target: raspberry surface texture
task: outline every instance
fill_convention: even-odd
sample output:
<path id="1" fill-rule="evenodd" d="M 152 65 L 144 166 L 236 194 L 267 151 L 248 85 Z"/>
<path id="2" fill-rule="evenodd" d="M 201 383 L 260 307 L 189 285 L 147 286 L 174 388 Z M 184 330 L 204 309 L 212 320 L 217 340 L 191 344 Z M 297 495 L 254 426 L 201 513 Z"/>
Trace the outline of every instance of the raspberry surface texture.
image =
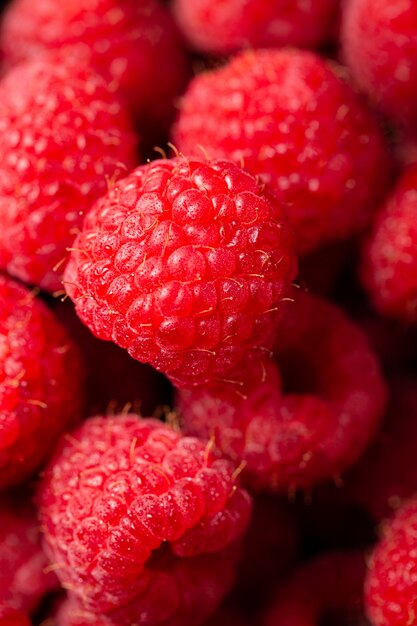
<path id="1" fill-rule="evenodd" d="M 343 67 L 325 61 L 313 53 L 290 50 L 255 50 L 242 53 L 233 58 L 221 68 L 198 75 L 192 80 L 182 100 L 179 116 L 173 131 L 173 140 L 177 148 L 186 155 L 196 155 L 203 149 L 210 158 L 226 158 L 237 162 L 269 184 L 285 204 L 295 231 L 298 251 L 303 255 L 330 241 L 346 239 L 366 226 L 375 208 L 383 196 L 388 179 L 389 157 L 382 135 L 375 120 L 343 77 Z"/>
<path id="2" fill-rule="evenodd" d="M 275 3 L 268 0 L 226 0 L 219 2 L 208 0 L 174 0 L 174 12 L 183 31 L 191 43 L 199 50 L 221 54 L 229 53 L 242 48 L 258 48 L 281 47 L 287 45 L 306 47 L 315 47 L 331 40 L 335 30 L 339 6 L 339 0 L 317 0 L 307 3 L 302 0 L 279 0 Z"/>
<path id="3" fill-rule="evenodd" d="M 353 551 L 351 552 L 334 552 L 321 555 L 296 570 L 287 584 L 279 589 L 272 607 L 268 611 L 263 626 L 312 626 L 344 624 L 355 626 L 365 626 L 363 599 L 363 584 L 365 573 L 365 559 L 363 553 Z"/>
<path id="4" fill-rule="evenodd" d="M 7 606 L 30 613 L 36 610 L 46 594 L 59 586 L 56 577 L 52 572 L 46 573 L 48 562 L 41 549 L 41 536 L 36 511 L 29 501 L 31 494 L 18 491 L 13 495 L 3 495 L 0 500 L 0 606 Z"/>
<path id="5" fill-rule="evenodd" d="M 51 291 L 62 289 L 59 271 L 68 254 L 67 250 L 82 222 L 84 213 L 96 199 L 106 192 L 109 182 L 133 168 L 136 163 L 135 148 L 136 140 L 131 130 L 130 122 L 121 104 L 102 78 L 85 68 L 81 56 L 52 53 L 13 68 L 0 83 L 0 220 L 2 226 L 0 236 L 0 267 L 27 283 L 34 284 Z"/>
<path id="6" fill-rule="evenodd" d="M 188 65 L 179 34 L 169 13 L 156 0 L 139 0 L 135 3 L 128 0 L 66 0 L 58 3 L 54 0 L 39 0 L 35 7 L 30 0 L 14 0 L 8 7 L 3 18 L 1 43 L 6 63 L 14 64 L 37 54 L 43 50 L 63 48 L 76 44 L 81 44 L 87 61 L 122 93 L 143 134 L 152 128 L 159 131 L 159 126 L 167 126 L 174 112 L 174 100 L 185 85 L 188 75 Z"/>
<path id="7" fill-rule="evenodd" d="M 83 398 L 83 371 L 77 350 L 62 326 L 57 322 L 48 308 L 28 290 L 10 279 L 0 275 L 0 481 L 0 488 L 15 484 L 28 477 L 49 455 L 51 446 L 62 432 L 80 417 Z"/>
<path id="8" fill-rule="evenodd" d="M 374 436 L 384 408 L 386 391 L 377 360 L 361 330 L 336 306 L 316 296 L 301 292 L 295 294 L 295 302 L 288 304 L 287 314 L 281 324 L 281 339 L 275 362 L 267 359 L 248 368 L 246 379 L 241 387 L 220 384 L 180 391 L 178 407 L 185 432 L 212 440 L 220 450 L 237 464 L 244 462 L 243 476 L 253 488 L 276 491 L 310 487 L 323 480 L 336 477 L 355 462 Z M 280 369 L 283 375 L 283 387 L 281 382 Z"/>
<path id="9" fill-rule="evenodd" d="M 372 232 L 364 248 L 362 274 L 363 282 L 367 289 L 374 305 L 380 313 L 390 316 L 398 317 L 408 322 L 417 323 L 417 190 L 417 163 L 404 170 L 394 191 L 376 218 Z"/>
<path id="10" fill-rule="evenodd" d="M 239 551 L 233 547 L 213 554 L 201 555 L 191 558 L 183 559 L 167 554 L 162 558 L 155 560 L 147 574 L 147 579 L 143 590 L 138 597 L 128 604 L 104 614 L 94 613 L 88 610 L 72 594 L 60 606 L 54 623 L 58 626 L 130 626 L 138 622 L 144 626 L 153 626 L 157 624 L 163 626 L 196 626 L 204 622 L 214 612 L 234 581 Z"/>
<path id="11" fill-rule="evenodd" d="M 152 582 L 155 563 L 164 558 L 162 546 L 181 559 L 221 551 L 238 539 L 247 525 L 250 511 L 250 498 L 236 483 L 232 465 L 227 461 L 214 458 L 207 445 L 194 438 L 180 436 L 177 432 L 155 420 L 145 420 L 133 415 L 90 418 L 68 437 L 64 437 L 43 478 L 38 497 L 47 553 L 53 563 L 58 565 L 57 572 L 62 584 L 85 606 L 94 612 L 108 614 L 131 603 L 135 613 L 135 604 L 144 593 L 149 611 L 163 609 L 159 605 L 168 594 L 172 599 L 172 585 L 169 594 L 163 581 L 153 590 L 154 608 L 148 599 L 153 597 L 147 586 Z"/>
<path id="12" fill-rule="evenodd" d="M 369 563 L 365 589 L 365 603 L 368 615 L 373 626 L 402 626 L 414 623 L 417 612 L 417 540 L 416 536 L 417 518 L 417 500 L 414 498 L 400 508 L 394 517 L 384 524 L 382 538 L 374 550 Z"/>
<path id="13" fill-rule="evenodd" d="M 131 175 L 116 184 L 105 197 L 97 202 L 85 219 L 83 229 L 76 240 L 65 275 L 66 290 L 74 302 L 78 315 L 98 338 L 114 341 L 136 359 L 150 364 L 167 375 L 178 386 L 201 384 L 214 379 L 221 380 L 252 354 L 258 356 L 274 341 L 282 307 L 296 268 L 291 229 L 278 201 L 260 186 L 255 178 L 230 162 L 179 159 L 162 159 L 137 168 Z"/>
<path id="14" fill-rule="evenodd" d="M 344 56 L 353 76 L 361 87 L 387 115 L 391 116 L 397 123 L 416 130 L 417 118 L 415 103 L 417 96 L 417 6 L 414 0 L 350 0 L 344 4 L 344 14 L 342 22 L 342 39 Z"/>

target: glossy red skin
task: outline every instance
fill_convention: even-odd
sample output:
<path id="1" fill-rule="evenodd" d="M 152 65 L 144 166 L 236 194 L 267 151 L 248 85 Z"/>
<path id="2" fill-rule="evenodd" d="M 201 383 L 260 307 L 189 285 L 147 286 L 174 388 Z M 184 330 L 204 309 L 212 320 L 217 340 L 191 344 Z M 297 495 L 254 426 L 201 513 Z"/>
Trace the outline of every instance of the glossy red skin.
<path id="1" fill-rule="evenodd" d="M 392 519 L 386 522 L 382 528 L 382 537 L 372 553 L 368 563 L 368 571 L 365 586 L 365 603 L 368 616 L 374 626 L 401 626 L 414 623 L 417 610 L 417 570 L 416 549 L 417 503 L 416 499 L 411 499 L 400 508 Z"/>
<path id="2" fill-rule="evenodd" d="M 62 290 L 62 272 L 75 236 L 81 226 L 84 215 L 94 201 L 102 195 L 115 180 L 135 166 L 137 141 L 125 109 L 107 83 L 87 67 L 82 56 L 54 52 L 24 63 L 10 70 L 0 83 L 0 160 L 2 164 L 0 171 L 0 268 L 30 285 L 34 284 L 50 292 Z"/>
<path id="3" fill-rule="evenodd" d="M 207 0 L 175 0 L 173 6 L 174 13 L 180 26 L 192 45 L 201 51 L 222 54 L 227 54 L 243 48 L 266 48 L 290 46 L 313 48 L 330 41 L 335 33 L 339 7 L 339 0 L 315 0 L 307 4 L 301 0 L 280 0 L 273 2 L 266 0 L 225 0 L 218 2 Z"/>
<path id="4" fill-rule="evenodd" d="M 19 483 L 30 476 L 49 456 L 53 445 L 61 433 L 77 422 L 81 416 L 84 396 L 84 373 L 79 353 L 68 334 L 44 303 L 32 292 L 14 281 L 0 274 L 0 338 L 2 354 L 0 368 L 0 489 Z"/>
<path id="5" fill-rule="evenodd" d="M 63 584 L 90 612 L 110 614 L 121 607 L 140 603 L 151 578 L 154 560 L 160 559 L 160 548 L 166 541 L 176 557 L 183 558 L 219 552 L 239 538 L 247 525 L 250 512 L 250 497 L 239 487 L 229 461 L 215 459 L 205 444 L 193 438 L 182 436 L 160 422 L 131 415 L 88 418 L 81 427 L 62 440 L 42 479 L 38 500 L 47 553 L 53 563 L 59 563 L 57 574 Z"/>
<path id="6" fill-rule="evenodd" d="M 392 317 L 396 317 L 406 322 L 417 323 L 417 223 L 416 219 L 417 205 L 417 164 L 413 164 L 404 170 L 391 195 L 376 217 L 371 233 L 364 246 L 362 264 L 362 280 L 374 306 L 381 314 Z"/>
<path id="7" fill-rule="evenodd" d="M 385 406 L 386 389 L 377 360 L 360 328 L 348 319 L 341 309 L 321 298 L 301 291 L 294 294 L 295 302 L 287 304 L 287 314 L 281 322 L 281 340 L 277 346 L 275 362 L 267 359 L 247 369 L 243 385 L 216 385 L 179 392 L 178 409 L 185 432 L 208 439 L 237 464 L 243 462 L 243 476 L 254 489 L 270 491 L 292 491 L 298 488 L 309 488 L 322 481 L 336 478 L 358 459 L 376 432 Z M 284 391 L 280 379 L 280 368 L 283 373 Z"/>
<path id="8" fill-rule="evenodd" d="M 135 3 L 128 0 L 67 0 L 59 4 L 52 0 L 39 0 L 35 7 L 30 0 L 16 0 L 8 6 L 3 21 L 1 41 L 5 62 L 12 65 L 36 55 L 45 50 L 53 50 L 81 44 L 87 62 L 103 75 L 107 83 L 112 84 L 124 99 L 143 134 L 158 136 L 162 127 L 166 129 L 174 113 L 175 101 L 186 83 L 189 73 L 188 63 L 181 39 L 171 16 L 156 0 L 139 0 Z"/>
<path id="9" fill-rule="evenodd" d="M 173 144 L 185 155 L 207 154 L 209 158 L 225 158 L 239 163 L 270 186 L 286 207 L 295 232 L 297 251 L 303 255 L 331 242 L 344 240 L 364 230 L 384 195 L 389 182 L 390 158 L 384 138 L 376 120 L 347 81 L 345 70 L 337 64 L 326 61 L 314 53 L 291 49 L 261 49 L 239 53 L 219 68 L 198 74 L 191 82 L 181 101 L 179 115 L 172 132 Z"/>
<path id="10" fill-rule="evenodd" d="M 48 571 L 48 561 L 41 548 L 41 535 L 36 510 L 30 503 L 31 494 L 23 490 L 19 491 L 14 490 L 13 494 L 3 495 L 0 500 L 0 607 L 4 605 L 26 613 L 32 613 L 37 610 L 41 602 L 48 593 L 58 588 L 59 584 L 55 575 L 52 571 Z M 4 617 L 0 609 L 0 617 Z"/>
<path id="11" fill-rule="evenodd" d="M 83 229 L 76 239 L 65 275 L 66 288 L 81 319 L 98 338 L 109 340 L 128 350 L 130 355 L 164 373 L 178 386 L 191 386 L 228 378 L 231 371 L 246 359 L 258 357 L 275 340 L 282 304 L 297 270 L 291 229 L 279 202 L 259 185 L 254 177 L 230 162 L 179 159 L 161 159 L 138 168 L 128 177 L 115 185 L 106 196 L 96 203 L 84 221 Z"/>
<path id="12" fill-rule="evenodd" d="M 343 45 L 344 57 L 356 81 L 382 111 L 392 118 L 394 122 L 413 130 L 417 129 L 417 113 L 414 103 L 417 97 L 417 5 L 411 0 L 351 0 L 345 3 L 341 37 Z"/>

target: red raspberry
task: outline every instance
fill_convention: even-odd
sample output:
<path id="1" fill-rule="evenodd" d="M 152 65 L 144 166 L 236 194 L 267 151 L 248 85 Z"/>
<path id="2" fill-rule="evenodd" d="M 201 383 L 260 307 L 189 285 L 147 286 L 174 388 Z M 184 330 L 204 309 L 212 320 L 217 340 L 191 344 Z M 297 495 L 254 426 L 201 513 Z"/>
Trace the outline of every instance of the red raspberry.
<path id="1" fill-rule="evenodd" d="M 78 353 L 67 334 L 46 306 L 25 288 L 0 274 L 0 471 L 0 489 L 25 479 L 42 463 L 50 452 L 50 448 L 61 432 L 80 416 L 82 402 L 82 371 Z"/>
<path id="2" fill-rule="evenodd" d="M 413 377 L 396 380 L 391 385 L 391 394 L 389 408 L 382 427 L 371 447 L 361 461 L 346 480 L 345 488 L 350 496 L 372 514 L 373 518 L 378 521 L 391 514 L 393 508 L 398 508 L 402 501 L 411 496 L 417 489 L 417 469 L 415 461 L 417 454 L 417 379 Z"/>
<path id="3" fill-rule="evenodd" d="M 135 164 L 135 141 L 130 129 L 130 125 L 120 104 L 103 80 L 86 69 L 81 58 L 53 54 L 21 65 L 10 71 L 0 85 L 0 220 L 2 227 L 0 235 L 0 266 L 24 281 L 52 291 L 61 287 L 59 276 L 53 268 L 65 259 L 67 252 L 82 221 L 84 213 L 94 201 L 106 191 L 110 181 Z"/>
<path id="4" fill-rule="evenodd" d="M 19 492 L 12 497 L 3 495 L 0 501 L 0 606 L 6 605 L 30 613 L 36 610 L 43 597 L 58 586 L 58 581 L 52 572 L 47 573 L 47 560 L 41 549 L 40 542 L 40 531 L 35 509 L 31 507 L 27 492 Z"/>
<path id="5" fill-rule="evenodd" d="M 380 107 L 386 113 L 402 124 L 410 125 L 416 128 L 417 120 L 417 111 L 414 103 L 417 98 L 417 4 L 412 0 L 349 0 L 345 5 L 342 27 L 342 40 L 345 57 L 354 77 L 360 85 Z"/>
<path id="6" fill-rule="evenodd" d="M 149 125 L 158 129 L 162 125 L 167 125 L 174 112 L 174 100 L 185 85 L 188 74 L 187 60 L 178 33 L 171 17 L 155 0 L 91 0 L 87 3 L 82 0 L 68 0 L 58 3 L 54 0 L 38 0 L 35 6 L 31 0 L 14 0 L 8 7 L 3 20 L 2 45 L 6 62 L 12 64 L 30 57 L 45 49 L 55 49 L 80 43 L 91 64 L 103 75 L 107 82 L 119 88 L 136 117 L 142 132 L 149 132 Z"/>
<path id="7" fill-rule="evenodd" d="M 378 363 L 360 329 L 349 320 L 339 308 L 317 297 L 301 292 L 296 295 L 296 302 L 289 306 L 287 315 L 281 326 L 281 344 L 277 354 L 278 367 L 283 367 L 286 393 L 282 393 L 277 365 L 267 360 L 249 368 L 243 386 L 236 391 L 236 387 L 217 384 L 181 392 L 178 403 L 185 431 L 194 435 L 213 440 L 221 452 L 238 463 L 244 461 L 244 477 L 255 489 L 282 490 L 310 487 L 320 481 L 336 476 L 356 461 L 374 435 L 385 402 L 385 386 L 380 373 Z"/>
<path id="8" fill-rule="evenodd" d="M 363 229 L 384 192 L 387 182 L 389 157 L 377 124 L 342 77 L 343 68 L 329 64 L 313 53 L 291 50 L 259 50 L 242 53 L 221 68 L 198 75 L 192 82 L 182 101 L 179 117 L 173 135 L 175 144 L 185 154 L 197 154 L 200 145 L 211 158 L 227 158 L 244 164 L 247 169 L 271 185 L 277 195 L 287 206 L 290 218 L 295 229 L 300 254 L 311 251 L 330 241 L 344 239 Z"/>
<path id="9" fill-rule="evenodd" d="M 106 614 L 96 614 L 85 609 L 75 596 L 69 596 L 59 609 L 54 622 L 58 626 L 128 626 L 139 623 L 143 626 L 153 626 L 161 624 L 165 626 L 194 626 L 203 622 L 216 608 L 233 583 L 239 551 L 233 547 L 210 555 L 202 555 L 192 558 L 183 559 L 167 554 L 162 558 L 153 562 L 152 569 L 147 572 L 146 586 L 141 594 L 130 603 Z"/>
<path id="10" fill-rule="evenodd" d="M 274 605 L 270 608 L 263 626 L 315 626 L 331 624 L 344 624 L 354 626 L 365 626 L 363 603 L 363 582 L 365 574 L 365 562 L 364 555 L 359 552 L 335 552 L 322 555 L 302 566 L 295 572 L 287 584 L 280 589 L 275 599 Z"/>
<path id="11" fill-rule="evenodd" d="M 26 614 L 6 606 L 7 607 L 0 606 L 0 626 L 30 626 L 30 622 Z"/>
<path id="12" fill-rule="evenodd" d="M 40 514 L 45 534 L 47 551 L 53 563 L 58 565 L 57 573 L 62 583 L 86 606 L 97 613 L 106 612 L 139 599 L 147 585 L 153 561 L 158 559 L 159 549 L 165 541 L 176 556 L 187 557 L 220 551 L 241 535 L 248 521 L 249 501 L 247 494 L 237 486 L 231 465 L 226 460 L 215 460 L 207 447 L 197 439 L 182 437 L 173 430 L 155 420 L 143 420 L 134 415 L 90 418 L 68 438 L 64 437 L 44 476 L 39 495 Z"/>
<path id="13" fill-rule="evenodd" d="M 374 626 L 397 626 L 414 625 L 417 612 L 417 536 L 416 532 L 417 522 L 417 499 L 412 499 L 401 508 L 394 517 L 384 525 L 382 538 L 371 556 L 365 588 L 365 602 L 369 618 Z"/>
<path id="14" fill-rule="evenodd" d="M 179 23 L 193 45 L 203 51 L 223 54 L 247 47 L 279 47 L 287 45 L 306 47 L 315 47 L 329 41 L 335 30 L 340 0 L 316 0 L 307 3 L 302 0 L 280 0 L 273 2 L 265 0 L 224 0 L 220 3 L 209 0 L 174 0 L 174 10 Z"/>
<path id="15" fill-rule="evenodd" d="M 140 167 L 112 188 L 106 197 L 97 202 L 84 221 L 83 230 L 77 238 L 65 276 L 68 291 L 82 320 L 98 338 L 114 341 L 140 361 L 148 362 L 178 385 L 202 384 L 216 378 L 221 380 L 252 351 L 261 350 L 274 340 L 282 300 L 295 273 L 295 261 L 290 230 L 278 202 L 267 192 L 263 193 L 255 178 L 230 162 L 206 162 L 179 158 L 171 160 L 159 160 Z"/>
<path id="16" fill-rule="evenodd" d="M 381 313 L 392 316 L 396 316 L 411 322 L 417 322 L 417 198 L 416 190 L 417 182 L 417 164 L 406 169 L 399 181 L 393 193 L 376 219 L 372 233 L 364 249 L 363 273 L 363 281 L 369 292 L 374 305 Z"/>

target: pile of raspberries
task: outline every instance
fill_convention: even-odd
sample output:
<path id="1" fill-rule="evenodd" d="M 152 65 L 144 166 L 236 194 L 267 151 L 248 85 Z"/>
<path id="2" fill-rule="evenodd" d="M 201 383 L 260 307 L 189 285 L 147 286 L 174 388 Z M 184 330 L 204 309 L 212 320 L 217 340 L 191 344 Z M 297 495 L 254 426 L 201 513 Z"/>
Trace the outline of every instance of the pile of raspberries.
<path id="1" fill-rule="evenodd" d="M 11 0 L 2 3 L 0 22 L 0 626 L 417 626 L 417 0 Z"/>

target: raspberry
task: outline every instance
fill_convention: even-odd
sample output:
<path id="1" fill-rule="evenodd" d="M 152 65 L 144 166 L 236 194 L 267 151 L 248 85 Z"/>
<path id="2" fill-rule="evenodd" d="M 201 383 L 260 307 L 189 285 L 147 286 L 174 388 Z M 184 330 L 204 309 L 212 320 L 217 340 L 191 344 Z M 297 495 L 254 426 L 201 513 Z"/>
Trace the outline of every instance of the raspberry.
<path id="1" fill-rule="evenodd" d="M 79 598 L 79 602 L 97 613 L 108 613 L 118 607 L 137 602 L 147 586 L 153 561 L 158 560 L 161 544 L 166 542 L 173 554 L 182 558 L 221 551 L 240 536 L 247 524 L 250 504 L 247 494 L 237 486 L 231 466 L 226 460 L 216 460 L 204 444 L 193 438 L 182 437 L 170 428 L 154 420 L 143 420 L 134 415 L 90 418 L 69 437 L 63 438 L 55 456 L 45 473 L 39 494 L 40 515 L 44 530 L 48 555 L 58 566 L 57 573 L 63 585 Z"/>
<path id="2" fill-rule="evenodd" d="M 0 267 L 22 280 L 52 291 L 61 287 L 59 274 L 54 271 L 54 266 L 61 265 L 81 223 L 83 214 L 95 200 L 107 190 L 108 182 L 135 165 L 135 141 L 130 129 L 130 125 L 120 104 L 103 80 L 86 69 L 80 56 L 69 57 L 56 53 L 23 64 L 10 71 L 0 84 L 0 220 L 2 227 L 0 238 Z"/>
<path id="3" fill-rule="evenodd" d="M 35 510 L 30 504 L 27 492 L 19 492 L 12 497 L 3 495 L 0 500 L 0 606 L 6 605 L 30 613 L 36 610 L 43 597 L 50 591 L 57 587 L 57 579 L 53 573 L 45 573 L 47 562 L 40 545 L 40 533 Z"/>
<path id="4" fill-rule="evenodd" d="M 29 476 L 46 458 L 52 445 L 63 430 L 80 416 L 83 392 L 81 363 L 76 349 L 67 334 L 45 305 L 26 289 L 13 281 L 0 275 L 0 484 L 0 488 L 15 484 Z"/>
<path id="5" fill-rule="evenodd" d="M 364 283 L 376 308 L 383 314 L 398 317 L 410 322 L 417 322 L 417 223 L 416 219 L 417 207 L 417 195 L 415 190 L 417 183 L 417 164 L 405 170 L 390 198 L 377 217 L 371 234 L 364 249 L 362 274 Z"/>
<path id="6" fill-rule="evenodd" d="M 179 118 L 173 132 L 174 142 L 184 154 L 195 154 L 201 145 L 210 158 L 226 158 L 239 162 L 271 186 L 286 206 L 297 237 L 297 246 L 300 253 L 307 253 L 333 240 L 342 240 L 363 229 L 384 193 L 388 178 L 389 158 L 382 136 L 375 121 L 340 75 L 344 72 L 341 67 L 329 64 L 313 53 L 291 50 L 257 50 L 239 54 L 223 67 L 197 76 L 191 83 L 182 101 Z"/>
<path id="7" fill-rule="evenodd" d="M 107 614 L 96 614 L 86 610 L 74 596 L 69 596 L 59 609 L 54 622 L 58 626 L 129 626 L 139 622 L 144 626 L 153 626 L 162 622 L 163 626 L 193 626 L 201 623 L 213 612 L 233 582 L 237 561 L 238 550 L 232 547 L 214 554 L 197 556 L 193 558 L 181 559 L 168 555 L 158 563 L 153 563 L 153 569 L 148 572 L 146 586 L 143 592 L 129 604 L 114 610 Z"/>
<path id="8" fill-rule="evenodd" d="M 382 538 L 376 547 L 371 557 L 365 587 L 365 603 L 370 620 L 374 626 L 403 626 L 407 624 L 414 625 L 417 612 L 417 562 L 416 558 L 417 544 L 416 532 L 417 518 L 417 499 L 412 499 L 401 508 L 394 517 L 384 525 Z"/>
<path id="9" fill-rule="evenodd" d="M 417 451 L 417 382 L 415 377 L 397 379 L 391 383 L 389 408 L 381 429 L 371 447 L 361 461 L 353 470 L 351 474 L 347 479 L 345 488 L 350 496 L 372 514 L 373 518 L 378 521 L 392 514 L 392 508 L 398 508 L 402 501 L 411 496 L 417 489 L 417 470 L 415 462 Z"/>
<path id="10" fill-rule="evenodd" d="M 250 485 L 257 489 L 277 491 L 298 488 L 308 488 L 320 481 L 336 476 L 355 462 L 368 444 L 378 425 L 385 401 L 385 386 L 380 373 L 378 363 L 360 329 L 349 320 L 339 308 L 319 298 L 300 291 L 281 325 L 281 343 L 277 353 L 277 364 L 267 360 L 249 368 L 242 386 L 236 391 L 236 387 L 217 384 L 181 392 L 177 401 L 185 432 L 213 440 L 222 453 L 234 460 L 245 464 L 243 474 Z M 278 365 L 283 370 L 286 392 L 282 393 Z"/>
<path id="11" fill-rule="evenodd" d="M 30 622 L 26 614 L 20 611 L 18 611 L 9 607 L 5 607 L 0 605 L 0 626 L 30 626 Z"/>
<path id="12" fill-rule="evenodd" d="M 270 608 L 265 620 L 265 626 L 305 626 L 338 624 L 365 625 L 363 610 L 363 581 L 365 573 L 365 562 L 364 555 L 359 552 L 334 552 L 321 555 L 297 569 L 287 584 L 280 589 L 275 599 L 274 605 Z"/>
<path id="13" fill-rule="evenodd" d="M 98 338 L 112 340 L 142 362 L 147 362 L 167 375 L 177 385 L 202 384 L 214 379 L 222 379 L 251 352 L 257 354 L 274 340 L 283 299 L 296 272 L 291 233 L 279 204 L 268 192 L 263 193 L 255 178 L 230 162 L 177 159 L 162 159 L 140 167 L 112 188 L 106 197 L 97 202 L 84 221 L 83 230 L 77 238 L 65 275 L 67 290 L 81 319 Z"/>
<path id="14" fill-rule="evenodd" d="M 384 112 L 393 118 L 396 122 L 417 128 L 417 111 L 414 103 L 417 97 L 417 5 L 413 0 L 351 0 L 345 3 L 344 16 L 342 22 L 342 39 L 345 58 L 354 78 Z"/>
<path id="15" fill-rule="evenodd" d="M 315 47 L 330 40 L 335 30 L 339 6 L 338 0 L 317 0 L 307 3 L 300 0 L 280 0 L 273 2 L 266 0 L 226 0 L 214 3 L 209 0 L 174 0 L 174 9 L 178 22 L 193 45 L 203 51 L 222 54 L 249 47 L 279 47 L 287 45 L 306 47 Z"/>
<path id="16" fill-rule="evenodd" d="M 163 125 L 168 125 L 174 110 L 173 101 L 185 85 L 188 74 L 187 60 L 178 33 L 171 17 L 155 0 L 141 0 L 135 3 L 128 0 L 68 0 L 58 3 L 54 0 L 39 0 L 34 7 L 32 0 L 13 0 L 5 13 L 2 30 L 2 46 L 6 62 L 13 64 L 28 58 L 46 49 L 55 49 L 81 43 L 88 60 L 104 77 L 106 81 L 118 87 L 135 115 L 142 132 L 149 132 L 150 125 L 156 130 Z"/>

